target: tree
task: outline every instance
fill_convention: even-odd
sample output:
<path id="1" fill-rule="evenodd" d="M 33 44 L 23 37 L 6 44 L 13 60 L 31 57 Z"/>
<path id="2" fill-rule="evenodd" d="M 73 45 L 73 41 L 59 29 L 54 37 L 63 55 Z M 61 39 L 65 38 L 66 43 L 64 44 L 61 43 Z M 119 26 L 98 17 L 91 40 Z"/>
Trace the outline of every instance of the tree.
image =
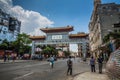
<path id="1" fill-rule="evenodd" d="M 110 32 L 110 33 L 106 35 L 103 39 L 103 43 L 108 45 L 106 45 L 107 47 L 106 46 L 107 52 L 111 53 L 112 52 L 110 48 L 110 37 L 111 37 L 116 41 L 114 42 L 116 49 L 119 47 L 120 47 L 120 32 Z"/>
<path id="2" fill-rule="evenodd" d="M 7 40 L 6 38 L 5 41 L 4 39 L 0 45 L 0 49 L 4 50 L 8 49 L 9 43 Z"/>
<path id="3" fill-rule="evenodd" d="M 107 35 L 103 38 L 103 43 L 105 43 L 109 41 L 110 34 L 109 36 L 109 34 Z"/>
<path id="4" fill-rule="evenodd" d="M 117 32 L 110 32 L 110 33 L 106 35 L 103 39 L 103 43 L 105 43 L 109 41 L 111 36 L 112 37 L 115 39 L 119 39 L 120 37 L 120 31 L 119 33 Z"/>
<path id="5" fill-rule="evenodd" d="M 43 48 L 41 49 L 43 49 L 41 53 L 45 55 L 48 55 L 48 57 L 51 55 L 55 55 L 55 57 L 58 53 L 58 50 L 53 47 L 54 46 L 46 45 L 48 46 L 43 46 Z"/>
<path id="6" fill-rule="evenodd" d="M 25 53 L 30 53 L 31 48 L 30 45 L 32 41 L 29 39 L 29 35 L 28 35 L 24 33 L 20 34 L 18 34 L 18 36 L 16 40 L 14 41 L 8 42 L 6 39 L 2 41 L 2 43 L 0 45 L 0 49 L 5 50 L 3 51 L 7 50 L 11 50 L 18 53 L 18 54 L 23 55 Z"/>
<path id="7" fill-rule="evenodd" d="M 66 57 L 70 56 L 70 52 L 66 51 L 64 51 L 65 57 Z"/>
<path id="8" fill-rule="evenodd" d="M 15 46 L 15 52 L 16 50 L 18 54 L 23 55 L 25 53 L 29 53 L 30 49 L 31 49 L 30 45 L 32 41 L 29 39 L 29 35 L 28 35 L 24 33 L 20 34 L 18 34 L 18 36 L 15 42 L 13 42 L 14 48 Z"/>

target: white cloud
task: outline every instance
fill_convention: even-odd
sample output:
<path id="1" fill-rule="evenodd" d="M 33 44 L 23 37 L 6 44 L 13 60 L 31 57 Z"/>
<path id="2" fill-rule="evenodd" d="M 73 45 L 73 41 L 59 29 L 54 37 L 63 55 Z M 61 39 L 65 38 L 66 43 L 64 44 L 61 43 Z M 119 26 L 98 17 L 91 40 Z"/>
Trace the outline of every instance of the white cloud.
<path id="1" fill-rule="evenodd" d="M 4 3 L 4 5 L 12 6 L 10 5 L 12 5 L 12 0 L 0 0 L 0 2 Z"/>
<path id="2" fill-rule="evenodd" d="M 40 28 L 51 26 L 52 26 L 54 22 L 50 20 L 46 17 L 41 15 L 40 13 L 33 11 L 26 10 L 24 9 L 20 6 L 12 6 L 12 0 L 0 0 L 2 2 L 2 6 L 4 3 L 4 6 L 5 4 L 4 9 L 8 10 L 7 6 L 8 8 L 9 6 L 9 12 L 7 12 L 14 16 L 18 18 L 21 22 L 21 32 L 23 32 L 33 35 L 43 35 L 43 32 L 40 31 Z"/>
<path id="3" fill-rule="evenodd" d="M 0 0 L 0 9 L 1 9 L 5 12 L 9 13 L 10 10 L 12 6 L 12 1 L 10 0 Z"/>
<path id="4" fill-rule="evenodd" d="M 34 35 L 39 35 L 43 33 L 40 32 L 40 28 L 48 26 L 52 26 L 53 22 L 48 19 L 47 18 L 47 17 L 41 15 L 40 13 L 32 11 L 25 10 L 21 7 L 20 6 L 16 6 L 12 8 L 12 12 L 15 12 L 13 14 L 17 16 L 21 21 L 22 22 L 21 26 L 22 26 L 21 30 L 22 32 L 26 32 Z"/>

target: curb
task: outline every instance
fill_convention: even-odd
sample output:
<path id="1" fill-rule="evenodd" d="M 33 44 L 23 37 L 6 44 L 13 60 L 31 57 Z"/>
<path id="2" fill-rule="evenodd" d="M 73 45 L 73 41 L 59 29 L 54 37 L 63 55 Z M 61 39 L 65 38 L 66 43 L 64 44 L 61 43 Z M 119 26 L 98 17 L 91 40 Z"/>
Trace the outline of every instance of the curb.
<path id="1" fill-rule="evenodd" d="M 4 64 L 15 63 L 19 63 L 32 61 L 33 60 L 21 60 L 23 61 L 19 60 L 20 61 L 16 60 L 15 61 L 9 60 L 11 61 L 5 61 L 7 62 L 1 61 L 0 60 L 0 64 Z"/>
<path id="2" fill-rule="evenodd" d="M 100 80 L 104 79 L 104 80 L 109 80 L 107 75 L 106 75 L 106 72 L 102 74 L 99 74 L 99 73 L 93 73 L 92 75 L 90 71 L 87 71 L 77 75 L 74 77 L 73 78 L 72 80 L 83 80 L 84 78 L 85 80 L 98 80 L 98 78 L 102 78 Z M 98 75 L 97 77 L 95 75 Z M 98 77 L 98 76 L 100 76 Z M 88 77 L 86 78 L 86 77 Z M 87 79 L 87 78 L 89 78 Z M 88 76 L 87 76 L 88 75 Z"/>
<path id="3" fill-rule="evenodd" d="M 83 71 L 85 72 L 81 72 L 71 76 L 68 76 L 67 80 L 74 80 L 74 78 L 78 76 L 87 72 L 89 71 Z"/>

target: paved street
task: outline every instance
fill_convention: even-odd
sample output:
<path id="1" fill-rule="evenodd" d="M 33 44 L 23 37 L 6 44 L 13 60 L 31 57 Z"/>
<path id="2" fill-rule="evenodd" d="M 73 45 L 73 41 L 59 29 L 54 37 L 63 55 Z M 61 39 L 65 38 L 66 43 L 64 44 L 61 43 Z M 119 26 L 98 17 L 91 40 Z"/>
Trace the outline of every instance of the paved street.
<path id="1" fill-rule="evenodd" d="M 96 78 L 102 77 L 100 78 L 105 80 L 106 78 L 105 71 L 103 75 L 99 74 L 98 75 L 98 71 L 95 73 L 91 73 L 90 71 L 90 67 L 87 62 L 83 62 L 78 58 L 74 60 L 73 61 L 73 74 L 72 76 L 68 75 L 67 77 L 66 73 L 67 69 L 66 59 L 62 60 L 64 59 L 59 60 L 55 62 L 55 65 L 53 69 L 50 68 L 49 62 L 45 61 L 36 61 L 32 60 L 30 61 L 10 62 L 4 63 L 0 63 L 0 78 L 1 78 L 0 80 L 81 80 L 85 79 L 87 80 L 89 75 L 89 79 L 92 80 L 90 79 L 96 80 Z M 97 65 L 96 68 L 97 70 Z M 98 77 L 95 77 L 96 76 Z"/>
<path id="2" fill-rule="evenodd" d="M 67 76 L 66 73 L 67 68 L 66 61 L 67 60 L 59 60 L 55 62 L 55 66 L 52 70 L 50 67 L 48 62 L 46 61 L 30 61 L 26 62 L 25 60 L 25 62 L 9 63 L 4 63 L 0 64 L 0 78 L 1 78 L 0 80 L 66 80 L 70 77 L 72 76 Z M 89 67 L 88 64 L 83 63 L 78 60 L 80 59 L 75 59 L 77 60 L 72 60 L 74 61 L 73 72 L 73 77 L 80 73 L 87 71 L 89 71 Z"/>

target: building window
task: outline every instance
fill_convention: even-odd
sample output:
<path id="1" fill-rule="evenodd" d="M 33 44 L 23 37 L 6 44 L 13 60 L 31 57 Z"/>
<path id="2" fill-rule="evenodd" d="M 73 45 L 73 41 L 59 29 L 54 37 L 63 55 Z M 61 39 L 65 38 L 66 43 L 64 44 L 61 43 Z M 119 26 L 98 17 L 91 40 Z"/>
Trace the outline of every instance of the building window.
<path id="1" fill-rule="evenodd" d="M 106 7 L 101 8 L 104 9 L 106 9 Z"/>
<path id="2" fill-rule="evenodd" d="M 114 32 L 117 32 L 117 30 L 114 30 Z"/>
<path id="3" fill-rule="evenodd" d="M 3 31 L 3 34 L 6 34 L 6 31 Z"/>
<path id="4" fill-rule="evenodd" d="M 119 7 L 119 11 L 120 13 L 120 9 Z"/>

